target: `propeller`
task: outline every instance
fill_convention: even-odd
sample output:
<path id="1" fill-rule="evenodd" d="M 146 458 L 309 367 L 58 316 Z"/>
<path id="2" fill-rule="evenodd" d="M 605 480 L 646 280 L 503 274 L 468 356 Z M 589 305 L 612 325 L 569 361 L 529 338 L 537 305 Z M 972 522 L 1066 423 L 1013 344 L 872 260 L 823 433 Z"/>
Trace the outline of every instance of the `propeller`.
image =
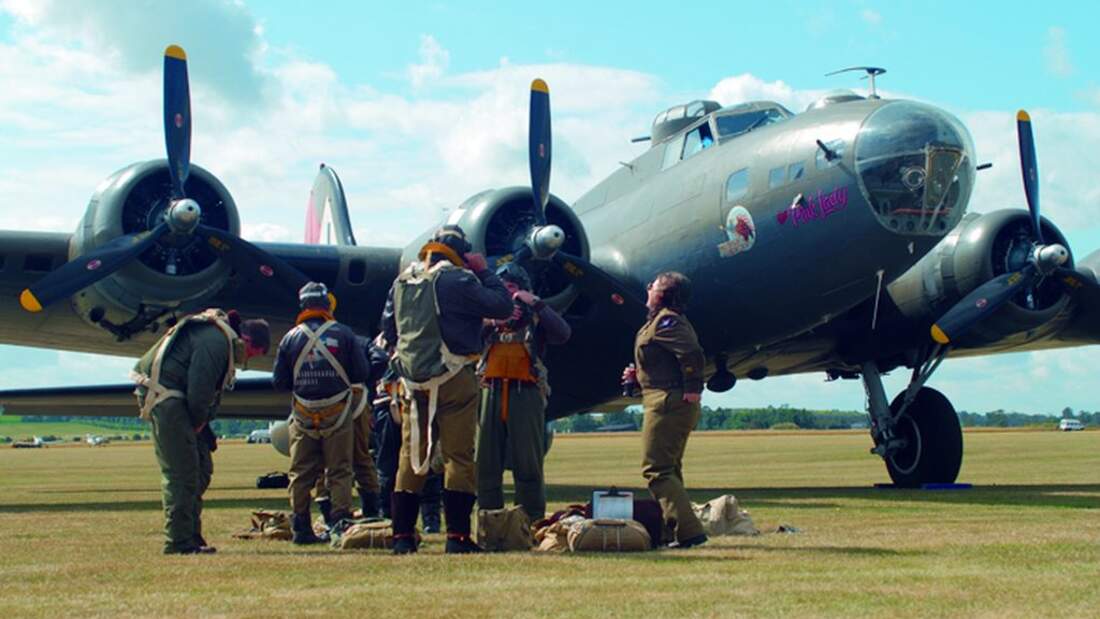
<path id="1" fill-rule="evenodd" d="M 1022 175 L 1034 241 L 1026 263 L 1020 270 L 1002 274 L 981 285 L 948 310 L 931 328 L 931 336 L 938 344 L 945 345 L 957 339 L 979 322 L 989 316 L 1020 292 L 1036 286 L 1049 275 L 1069 292 L 1086 286 L 1097 287 L 1096 283 L 1077 272 L 1064 266 L 1070 258 L 1068 249 L 1059 243 L 1045 245 L 1041 231 L 1037 161 L 1030 117 L 1026 111 L 1020 110 L 1017 115 L 1017 128 Z"/>
<path id="2" fill-rule="evenodd" d="M 551 124 L 549 88 L 543 79 L 534 79 L 531 85 L 529 116 L 529 160 L 535 224 L 528 233 L 526 241 L 513 255 L 512 261 L 530 263 L 533 259 L 541 264 L 534 271 L 541 271 L 548 263 L 561 270 L 579 289 L 595 299 L 610 299 L 615 306 L 624 306 L 629 310 L 639 310 L 644 317 L 644 300 L 634 291 L 621 284 L 617 279 L 582 257 L 569 254 L 560 250 L 565 241 L 565 234 L 561 227 L 547 223 L 546 210 L 550 197 L 549 185 L 551 172 Z"/>
<path id="3" fill-rule="evenodd" d="M 160 222 L 150 230 L 118 237 L 99 247 L 66 263 L 23 291 L 20 296 L 20 304 L 28 312 L 38 312 L 55 301 L 68 297 L 116 272 L 146 251 L 165 235 L 198 235 L 241 273 L 257 272 L 265 278 L 272 278 L 294 293 L 308 281 L 307 277 L 283 260 L 228 232 L 201 224 L 201 207 L 193 200 L 186 198 L 185 190 L 190 164 L 191 118 L 186 53 L 176 44 L 165 49 L 164 78 L 164 118 L 165 142 L 172 185 L 172 199 Z"/>

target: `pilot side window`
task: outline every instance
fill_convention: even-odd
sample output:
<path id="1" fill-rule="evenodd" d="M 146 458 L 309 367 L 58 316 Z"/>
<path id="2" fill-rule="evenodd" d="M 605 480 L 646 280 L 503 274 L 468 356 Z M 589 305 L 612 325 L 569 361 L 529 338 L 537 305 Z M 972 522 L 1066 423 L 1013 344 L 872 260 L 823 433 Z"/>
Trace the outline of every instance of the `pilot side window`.
<path id="1" fill-rule="evenodd" d="M 704 124 L 686 134 L 682 158 L 686 160 L 692 156 L 713 145 L 713 138 L 708 124 Z"/>
<path id="2" fill-rule="evenodd" d="M 749 188 L 748 175 L 748 169 L 744 168 L 731 174 L 728 179 L 726 185 L 726 198 L 727 202 L 735 202 L 746 194 Z"/>
<path id="3" fill-rule="evenodd" d="M 769 184 L 768 182 L 769 189 L 774 189 L 784 184 L 786 180 L 786 166 L 781 166 L 770 170 L 769 175 Z"/>
<path id="4" fill-rule="evenodd" d="M 663 159 L 661 169 L 667 169 L 679 162 L 682 147 L 684 139 L 683 136 L 677 136 L 667 142 L 666 148 Z"/>

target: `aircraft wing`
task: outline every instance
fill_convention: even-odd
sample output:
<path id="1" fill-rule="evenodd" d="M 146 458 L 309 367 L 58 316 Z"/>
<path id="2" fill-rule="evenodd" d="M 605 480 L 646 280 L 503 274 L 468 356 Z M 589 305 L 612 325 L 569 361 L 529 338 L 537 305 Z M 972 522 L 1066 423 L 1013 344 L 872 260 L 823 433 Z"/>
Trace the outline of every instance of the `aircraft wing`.
<path id="1" fill-rule="evenodd" d="M 0 404 L 4 414 L 16 415 L 82 416 L 97 417 L 134 417 L 138 412 L 133 383 L 107 385 L 4 390 L 0 391 Z M 278 420 L 287 418 L 289 407 L 289 395 L 273 391 L 270 377 L 239 379 L 233 391 L 224 392 L 218 412 L 218 418 L 239 418 Z"/>

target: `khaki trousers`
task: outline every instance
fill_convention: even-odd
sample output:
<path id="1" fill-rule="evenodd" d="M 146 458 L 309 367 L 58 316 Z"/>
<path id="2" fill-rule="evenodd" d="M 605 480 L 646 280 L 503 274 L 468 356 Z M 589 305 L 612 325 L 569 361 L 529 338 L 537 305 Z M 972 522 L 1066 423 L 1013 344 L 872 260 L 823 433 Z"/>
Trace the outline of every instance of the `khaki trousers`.
<path id="1" fill-rule="evenodd" d="M 533 522 L 544 517 L 546 505 L 543 470 L 543 462 L 545 451 L 545 405 L 537 384 L 511 381 L 509 385 L 509 411 L 507 423 L 501 420 L 502 386 L 495 379 L 491 388 L 482 390 L 477 456 L 478 478 L 478 501 L 480 509 L 499 509 L 504 507 L 503 478 L 506 456 L 511 465 L 515 489 L 515 503 L 521 505 Z"/>
<path id="2" fill-rule="evenodd" d="M 644 417 L 642 436 L 643 444 L 643 465 L 642 472 L 654 497 L 660 504 L 666 525 L 674 532 L 677 541 L 682 541 L 704 533 L 704 528 L 692 509 L 690 498 L 685 490 L 682 469 L 682 462 L 688 438 L 701 417 L 701 407 L 699 403 L 683 402 L 683 391 L 679 389 L 670 390 L 646 389 L 643 393 Z"/>
<path id="3" fill-rule="evenodd" d="M 352 471 L 355 484 L 358 488 L 360 495 L 366 493 L 378 495 L 380 491 L 379 478 L 373 455 L 370 448 L 371 430 L 371 420 L 372 416 L 369 410 L 365 410 L 358 418 L 352 421 L 353 433 Z M 314 496 L 318 498 L 330 496 L 330 491 L 328 487 L 327 476 L 322 476 L 318 480 L 314 489 Z"/>
<path id="4" fill-rule="evenodd" d="M 439 387 L 437 408 L 434 427 L 427 428 L 428 392 L 420 391 L 414 392 L 421 415 L 421 460 L 431 457 L 427 453 L 428 435 L 429 429 L 434 435 L 444 461 L 444 487 L 448 490 L 469 494 L 477 494 L 475 455 L 475 441 L 479 395 L 479 386 L 472 366 L 468 366 Z M 406 404 L 402 422 L 402 441 L 395 487 L 396 492 L 420 493 L 428 475 L 418 475 L 413 472 L 411 461 L 411 443 L 412 423 L 409 405 Z"/>
<path id="5" fill-rule="evenodd" d="M 290 454 L 289 489 L 291 510 L 296 514 L 308 512 L 310 505 L 310 492 L 322 475 L 326 476 L 334 514 L 350 513 L 352 502 L 352 456 L 354 435 L 353 420 L 349 417 L 327 437 L 313 439 L 304 430 L 299 420 L 294 417 L 289 426 Z"/>
<path id="6" fill-rule="evenodd" d="M 157 405 L 151 412 L 151 423 L 156 457 L 162 473 L 162 498 L 165 521 L 165 551 L 176 552 L 197 548 L 202 540 L 201 522 L 202 496 L 210 484 L 213 468 L 210 447 L 195 434 L 184 399 L 172 398 Z"/>

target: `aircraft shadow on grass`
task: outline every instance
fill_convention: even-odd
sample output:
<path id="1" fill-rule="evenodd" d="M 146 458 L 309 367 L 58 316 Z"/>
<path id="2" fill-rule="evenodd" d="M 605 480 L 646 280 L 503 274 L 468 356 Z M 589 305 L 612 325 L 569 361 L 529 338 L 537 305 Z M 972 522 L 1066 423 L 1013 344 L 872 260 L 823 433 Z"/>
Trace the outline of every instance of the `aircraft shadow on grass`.
<path id="1" fill-rule="evenodd" d="M 977 486 L 971 489 L 943 491 L 884 489 L 861 487 L 725 488 L 689 488 L 693 500 L 702 501 L 724 494 L 734 494 L 745 507 L 751 510 L 767 507 L 791 510 L 833 509 L 839 507 L 838 500 L 861 500 L 904 503 L 930 503 L 972 505 L 1100 509 L 1100 483 L 1082 484 L 1048 484 Z M 41 512 L 46 513 L 101 511 L 131 511 L 160 510 L 161 502 L 155 500 L 140 500 L 48 503 L 33 502 L 0 505 L 0 514 Z M 231 509 L 249 510 L 258 509 L 288 510 L 286 494 L 273 490 L 271 494 L 248 498 L 212 498 L 204 500 L 204 510 Z M 546 488 L 548 502 L 584 503 L 595 488 L 591 486 L 549 484 Z M 648 497 L 648 491 L 640 487 L 622 487 L 621 490 L 633 492 L 636 497 Z M 247 486 L 221 487 L 214 486 L 213 491 L 253 489 Z M 43 494 L 81 491 L 44 490 Z M 88 489 L 88 493 L 103 493 L 111 490 Z M 508 491 L 506 503 L 512 498 Z"/>

